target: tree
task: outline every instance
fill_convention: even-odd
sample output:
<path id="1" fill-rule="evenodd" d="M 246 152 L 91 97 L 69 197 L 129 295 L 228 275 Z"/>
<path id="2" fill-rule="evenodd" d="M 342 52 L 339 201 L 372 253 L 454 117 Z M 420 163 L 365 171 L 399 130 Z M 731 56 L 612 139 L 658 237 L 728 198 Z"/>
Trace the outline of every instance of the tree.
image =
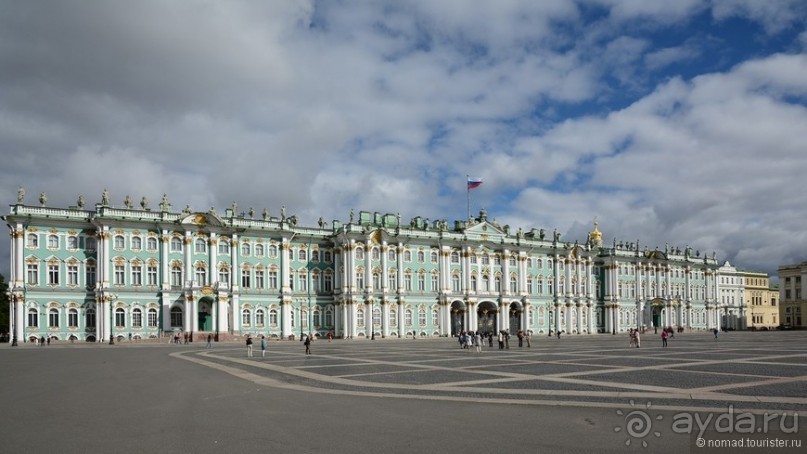
<path id="1" fill-rule="evenodd" d="M 0 273 L 0 333 L 9 333 L 9 304 L 8 285 L 5 280 L 5 277 Z"/>

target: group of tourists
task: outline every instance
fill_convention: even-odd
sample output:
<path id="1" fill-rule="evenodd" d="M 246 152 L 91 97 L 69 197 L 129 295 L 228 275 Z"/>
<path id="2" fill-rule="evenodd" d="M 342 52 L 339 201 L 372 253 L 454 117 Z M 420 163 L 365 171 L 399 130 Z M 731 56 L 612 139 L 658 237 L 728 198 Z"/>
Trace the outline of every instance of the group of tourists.
<path id="1" fill-rule="evenodd" d="M 493 332 L 482 333 L 470 331 L 468 332 L 463 331 L 457 337 L 461 349 L 475 350 L 480 353 L 483 343 L 487 340 L 488 346 L 492 349 L 494 336 Z M 508 330 L 500 330 L 496 336 L 499 350 L 510 349 L 509 344 L 510 334 Z M 518 339 L 518 347 L 523 347 L 525 343 L 528 348 L 531 347 L 531 337 L 528 331 L 519 330 L 516 335 Z"/>

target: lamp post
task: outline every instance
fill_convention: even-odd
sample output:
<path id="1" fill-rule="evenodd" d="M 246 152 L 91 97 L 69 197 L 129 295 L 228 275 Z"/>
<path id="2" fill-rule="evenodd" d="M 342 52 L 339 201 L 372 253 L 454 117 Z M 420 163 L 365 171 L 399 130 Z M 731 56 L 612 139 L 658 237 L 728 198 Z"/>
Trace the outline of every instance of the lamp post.
<path id="1" fill-rule="evenodd" d="M 19 297 L 15 294 L 12 298 L 12 319 L 10 324 L 13 328 L 11 334 L 12 338 L 11 347 L 18 347 L 17 332 L 17 328 L 18 330 L 17 323 L 17 301 Z"/>

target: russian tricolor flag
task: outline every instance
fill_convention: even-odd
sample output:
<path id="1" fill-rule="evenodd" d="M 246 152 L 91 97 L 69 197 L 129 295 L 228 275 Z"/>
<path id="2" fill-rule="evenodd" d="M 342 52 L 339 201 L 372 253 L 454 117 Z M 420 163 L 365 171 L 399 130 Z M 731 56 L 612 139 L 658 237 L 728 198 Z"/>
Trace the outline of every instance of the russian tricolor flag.
<path id="1" fill-rule="evenodd" d="M 467 183 L 467 189 L 473 189 L 479 187 L 483 183 L 482 179 L 474 179 L 468 178 Z"/>

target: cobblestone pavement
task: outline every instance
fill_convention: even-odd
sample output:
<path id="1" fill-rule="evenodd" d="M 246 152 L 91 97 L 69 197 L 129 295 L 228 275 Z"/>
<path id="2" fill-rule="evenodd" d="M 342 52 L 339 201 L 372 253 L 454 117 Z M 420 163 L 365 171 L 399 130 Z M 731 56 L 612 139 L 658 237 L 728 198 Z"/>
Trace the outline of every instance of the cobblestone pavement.
<path id="1" fill-rule="evenodd" d="M 807 332 L 759 332 L 721 333 L 717 341 L 708 333 L 678 333 L 664 349 L 659 338 L 646 333 L 641 348 L 629 348 L 626 334 L 533 339 L 530 349 L 511 343 L 509 351 L 485 347 L 481 353 L 459 349 L 455 339 L 317 340 L 307 356 L 300 341 L 271 341 L 265 358 L 256 347 L 253 358 L 246 358 L 246 348 L 239 343 L 173 345 L 168 343 L 62 344 L 0 348 L 0 403 L 6 411 L 0 434 L 6 452 L 133 452 L 176 453 L 269 452 L 322 453 L 439 452 L 443 454 L 530 452 L 553 453 L 621 453 L 627 448 L 641 452 L 695 452 L 702 428 L 679 426 L 690 415 L 714 432 L 726 421 L 752 426 L 754 442 L 805 437 L 779 429 L 798 427 L 793 415 L 807 412 Z M 775 417 L 768 428 L 768 412 Z"/>
<path id="2" fill-rule="evenodd" d="M 302 343 L 270 341 L 265 358 L 257 347 L 252 358 L 246 358 L 246 348 L 218 345 L 213 349 L 175 352 L 175 356 L 217 369 L 262 385 L 315 392 L 421 399 L 468 401 L 508 404 L 624 408 L 627 402 L 660 410 L 683 411 L 724 411 L 730 405 L 741 411 L 759 413 L 777 411 L 805 411 L 807 403 L 807 332 L 721 332 L 718 339 L 706 332 L 679 333 L 669 341 L 669 347 L 661 348 L 661 339 L 650 332 L 643 335 L 641 348 L 629 348 L 627 335 L 550 338 L 533 338 L 531 347 L 518 348 L 515 339 L 506 350 L 485 346 L 481 352 L 460 349 L 456 339 L 317 340 L 312 344 L 312 355 L 305 355 Z"/>

